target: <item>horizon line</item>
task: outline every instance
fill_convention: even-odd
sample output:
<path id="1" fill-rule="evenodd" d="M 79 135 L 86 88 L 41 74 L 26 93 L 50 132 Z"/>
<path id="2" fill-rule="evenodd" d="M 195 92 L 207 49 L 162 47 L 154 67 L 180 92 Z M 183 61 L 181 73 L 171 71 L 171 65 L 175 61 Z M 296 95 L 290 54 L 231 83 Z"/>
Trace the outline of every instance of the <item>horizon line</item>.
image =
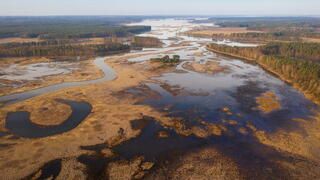
<path id="1" fill-rule="evenodd" d="M 99 14 L 94 15 L 90 14 L 78 14 L 70 15 L 58 14 L 54 15 L 49 14 L 47 15 L 0 15 L 0 17 L 40 17 L 59 16 L 186 16 L 184 17 L 188 16 L 215 17 L 260 17 L 320 17 L 320 14 L 310 14 L 302 15 L 298 14 L 278 15 L 272 15 L 268 14 L 262 15 L 250 15 L 230 14 L 164 14 L 166 15 L 162 14 L 103 14 L 97 15 Z"/>

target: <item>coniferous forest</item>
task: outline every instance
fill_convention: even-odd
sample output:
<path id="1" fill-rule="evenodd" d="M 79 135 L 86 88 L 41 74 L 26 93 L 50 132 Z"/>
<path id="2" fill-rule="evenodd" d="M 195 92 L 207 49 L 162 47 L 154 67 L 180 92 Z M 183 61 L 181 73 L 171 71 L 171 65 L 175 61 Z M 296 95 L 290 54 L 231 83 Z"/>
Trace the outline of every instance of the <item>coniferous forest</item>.
<path id="1" fill-rule="evenodd" d="M 307 95 L 318 103 L 320 102 L 320 44 L 316 43 L 311 43 L 294 42 L 290 43 L 270 43 L 266 45 L 257 47 L 235 47 L 227 46 L 223 45 L 211 44 L 207 46 L 208 49 L 216 52 L 224 54 L 238 57 L 254 61 L 262 66 L 268 70 L 276 74 L 285 80 L 291 83 L 298 88 Z"/>

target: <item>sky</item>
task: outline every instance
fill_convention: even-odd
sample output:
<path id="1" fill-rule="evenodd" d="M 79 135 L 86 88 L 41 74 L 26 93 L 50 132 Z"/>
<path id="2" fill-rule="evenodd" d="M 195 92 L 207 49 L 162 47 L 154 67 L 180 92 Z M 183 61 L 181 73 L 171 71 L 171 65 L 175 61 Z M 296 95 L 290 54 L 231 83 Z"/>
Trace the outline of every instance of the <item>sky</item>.
<path id="1" fill-rule="evenodd" d="M 42 15 L 232 15 L 255 16 L 265 16 L 263 15 L 273 16 L 282 15 L 280 16 L 292 15 L 296 16 L 315 15 L 320 15 L 320 0 L 0 0 L 0 16 L 29 15 L 33 16 Z"/>

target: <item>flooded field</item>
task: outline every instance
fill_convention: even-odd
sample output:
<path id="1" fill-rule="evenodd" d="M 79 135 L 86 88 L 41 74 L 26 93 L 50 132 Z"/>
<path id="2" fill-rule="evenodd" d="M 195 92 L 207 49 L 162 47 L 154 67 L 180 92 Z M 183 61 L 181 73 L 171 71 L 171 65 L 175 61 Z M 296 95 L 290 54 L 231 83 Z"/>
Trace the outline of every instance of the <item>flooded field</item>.
<path id="1" fill-rule="evenodd" d="M 116 56 L 107 57 L 107 62 L 114 58 L 119 59 L 116 63 L 124 62 L 126 66 L 139 66 L 141 71 L 146 69 L 151 58 L 159 58 L 165 55 L 179 55 L 182 61 L 172 70 L 157 74 L 147 81 L 143 81 L 120 92 L 106 85 L 102 90 L 98 83 L 111 82 L 117 80 L 117 73 L 109 66 L 104 63 L 105 58 L 96 58 L 95 63 L 105 74 L 104 78 L 88 81 L 59 84 L 11 95 L 0 97 L 0 101 L 5 101 L 8 106 L 38 96 L 44 96 L 46 93 L 83 85 L 96 85 L 94 90 L 90 90 L 91 94 L 102 92 L 112 94 L 111 102 L 120 103 L 126 97 L 139 99 L 133 102 L 135 106 L 149 107 L 164 115 L 163 118 L 150 117 L 139 111 L 139 118 L 130 120 L 130 127 L 122 127 L 116 130 L 117 137 L 109 137 L 112 141 L 107 140 L 99 135 L 100 143 L 78 146 L 77 163 L 80 163 L 84 174 L 94 179 L 110 177 L 113 171 L 112 166 L 123 167 L 115 176 L 119 178 L 126 173 L 127 166 L 134 169 L 130 178 L 163 179 L 195 178 L 224 179 L 269 179 L 291 179 L 312 167 L 313 171 L 305 176 L 312 177 L 319 177 L 316 172 L 320 168 L 318 151 L 316 147 L 310 146 L 306 153 L 298 147 L 298 151 L 291 151 L 291 147 L 297 139 L 293 140 L 291 145 L 281 147 L 282 140 L 293 134 L 302 138 L 309 135 L 301 122 L 307 123 L 315 120 L 311 118 L 320 108 L 302 94 L 286 83 L 257 65 L 235 58 L 223 56 L 209 51 L 204 47 L 211 39 L 188 37 L 180 34 L 197 27 L 215 27 L 215 24 L 195 24 L 185 19 L 153 19 L 130 25 L 152 25 L 152 31 L 139 36 L 157 37 L 165 43 L 164 48 L 148 48 L 138 51 Z M 38 127 L 29 120 L 27 112 L 13 112 L 6 117 L 6 127 L 8 131 L 2 136 L 15 135 L 19 138 L 37 138 L 57 135 L 77 129 L 79 124 L 87 117 L 91 110 L 90 102 L 68 102 L 73 109 L 71 116 L 60 125 L 43 128 Z M 97 109 L 104 106 L 100 104 L 92 109 L 91 115 L 95 117 L 89 124 L 95 127 L 94 131 L 87 130 L 80 125 L 81 131 L 88 134 L 93 134 L 101 128 L 98 122 L 105 118 L 129 118 L 125 115 L 109 116 L 112 112 L 101 113 Z M 49 158 L 53 164 L 51 175 L 46 164 L 38 169 L 46 169 L 41 176 L 56 178 L 61 170 L 61 163 L 69 163 L 71 156 L 58 155 Z M 257 45 L 234 42 L 225 40 L 217 43 L 233 46 L 251 47 Z M 131 129 L 140 133 L 122 142 L 121 141 Z M 284 132 L 276 143 L 267 141 L 268 136 L 276 135 Z M 74 109 L 77 103 L 84 103 L 85 112 Z M 111 123 L 116 126 L 120 122 L 116 120 Z M 125 79 L 122 84 L 129 83 L 130 79 Z M 221 173 L 226 168 L 230 173 Z M 93 153 L 80 153 L 87 150 Z M 22 131 L 24 125 L 29 128 Z M 115 101 L 113 96 L 120 98 Z M 105 104 L 111 103 L 106 99 Z"/>
<path id="2" fill-rule="evenodd" d="M 0 102 L 2 102 L 6 105 L 14 104 L 15 103 L 34 97 L 47 93 L 51 91 L 54 91 L 65 88 L 77 86 L 90 84 L 94 84 L 99 82 L 108 81 L 114 79 L 116 75 L 115 74 L 113 70 L 109 67 L 105 65 L 104 60 L 106 59 L 99 57 L 101 58 L 96 58 L 94 62 L 103 72 L 104 73 L 104 77 L 99 79 L 87 81 L 75 82 L 68 82 L 44 87 L 33 90 L 20 93 L 18 93 L 6 96 L 1 96 L 0 98 Z M 62 71 L 64 70 L 63 68 Z"/>
<path id="3" fill-rule="evenodd" d="M 181 49 L 172 52 L 171 55 L 179 55 L 183 61 L 177 67 L 177 72 L 165 73 L 153 79 L 159 83 L 144 83 L 150 90 L 158 93 L 161 97 L 147 98 L 139 103 L 149 105 L 165 113 L 171 118 L 178 119 L 181 127 L 173 126 L 169 131 L 169 137 L 162 139 L 156 139 L 156 133 L 162 129 L 157 125 L 148 125 L 140 136 L 122 145 L 119 152 L 126 157 L 132 157 L 140 155 L 150 158 L 150 156 L 156 159 L 162 155 L 176 151 L 187 151 L 198 147 L 215 147 L 239 164 L 240 172 L 246 177 L 263 177 L 269 174 L 262 169 L 268 168 L 272 169 L 271 177 L 278 178 L 288 175 L 283 168 L 272 162 L 274 159 L 286 159 L 288 154 L 281 154 L 271 147 L 267 147 L 257 139 L 255 132 L 260 131 L 270 134 L 280 131 L 290 131 L 305 134 L 297 121 L 292 119 L 308 119 L 319 107 L 308 100 L 299 92 L 286 83 L 254 64 L 230 57 L 226 57 L 207 51 L 203 46 L 210 39 L 192 38 L 179 35 L 176 42 L 169 39 L 178 36 L 173 32 L 182 32 L 188 29 L 189 25 L 183 28 L 179 27 L 183 21 L 179 21 L 176 26 L 170 19 L 167 24 L 166 21 L 153 22 L 147 21 L 140 24 L 153 25 L 155 33 L 143 34 L 157 37 L 164 40 L 168 46 L 173 43 L 180 43 L 184 41 L 192 42 Z M 190 70 L 184 68 L 187 63 L 197 63 L 206 66 L 213 61 L 226 70 L 221 72 L 207 73 L 196 69 Z M 258 45 L 225 41 L 216 42 L 232 46 L 249 47 Z M 158 177 L 157 173 L 162 173 L 161 177 L 174 177 L 175 173 L 170 174 L 171 170 L 156 171 L 150 178 Z M 129 59 L 127 61 L 142 62 L 162 55 L 155 55 Z M 270 99 L 260 101 L 257 99 L 265 93 L 275 97 L 276 102 L 270 103 Z M 272 106 L 271 110 L 265 110 L 260 103 Z M 176 130 L 182 137 L 172 134 L 172 129 Z M 140 94 L 134 90 L 133 94 Z M 162 164 L 163 168 L 168 165 Z"/>
<path id="4" fill-rule="evenodd" d="M 69 73 L 73 70 L 77 70 L 77 68 L 72 67 L 76 65 L 75 64 L 69 63 L 64 63 L 58 62 L 60 63 L 55 62 L 57 63 L 40 63 L 22 66 L 11 65 L 11 66 L 4 68 L 0 69 L 3 74 L 4 75 L 0 76 L 2 79 L 13 80 L 11 81 L 30 80 L 34 80 L 41 77 L 46 76 L 60 74 L 65 74 Z"/>
<path id="5" fill-rule="evenodd" d="M 191 44 L 171 53 L 173 55 L 179 55 L 183 61 L 177 67 L 178 72 L 169 72 L 153 79 L 159 82 L 159 84 L 145 83 L 151 90 L 160 94 L 162 98 L 148 99 L 142 102 L 160 109 L 169 106 L 171 107 L 166 111 L 175 112 L 169 116 L 182 116 L 184 119 L 192 121 L 193 118 L 205 117 L 203 120 L 207 122 L 218 122 L 224 120 L 235 120 L 240 124 L 254 123 L 254 125 L 267 131 L 271 131 L 280 128 L 291 128 L 291 125 L 284 123 L 294 118 L 307 118 L 318 107 L 289 85 L 261 68 L 257 65 L 248 63 L 248 62 L 230 57 L 225 57 L 208 51 L 203 47 L 203 43 L 210 41 L 209 39 L 198 39 L 194 38 Z M 269 113 L 262 113 L 257 107 L 256 98 L 267 92 L 273 93 L 278 98 L 281 108 Z M 176 36 L 167 32 L 173 32 L 187 30 L 189 26 L 183 27 L 178 26 L 185 21 L 178 21 L 176 26 L 172 25 L 172 20 L 169 20 L 167 25 L 165 21 L 159 21 L 153 31 L 157 32 L 161 38 L 169 39 Z M 224 72 L 210 73 L 211 74 L 184 69 L 184 64 L 195 62 L 199 64 L 207 64 L 211 62 L 215 62 L 221 67 L 225 68 Z M 136 58 L 129 59 L 127 61 L 142 62 L 162 55 L 154 55 L 152 56 L 143 56 Z M 226 41 L 232 43 L 229 45 L 250 46 L 254 46 L 250 44 L 237 43 Z M 190 41 L 190 37 L 179 36 L 180 41 Z M 152 25 L 154 22 L 147 21 L 140 24 Z M 229 114 L 221 110 L 226 107 L 230 110 Z M 189 111 L 196 111 L 200 112 L 190 116 Z M 200 54 L 197 56 L 193 55 Z"/>

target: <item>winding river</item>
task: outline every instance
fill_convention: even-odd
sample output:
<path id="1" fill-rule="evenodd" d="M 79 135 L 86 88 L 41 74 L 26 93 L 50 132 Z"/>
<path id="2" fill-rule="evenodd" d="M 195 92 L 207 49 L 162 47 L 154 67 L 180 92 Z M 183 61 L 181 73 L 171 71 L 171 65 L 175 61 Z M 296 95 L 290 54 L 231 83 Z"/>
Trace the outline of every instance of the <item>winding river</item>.
<path id="1" fill-rule="evenodd" d="M 71 115 L 62 123 L 58 125 L 52 126 L 43 126 L 33 123 L 30 119 L 30 112 L 12 112 L 8 113 L 5 123 L 5 127 L 9 130 L 11 134 L 26 138 L 41 138 L 60 134 L 71 130 L 78 126 L 87 116 L 91 113 L 92 107 L 89 103 L 85 102 L 78 102 L 67 100 L 59 99 L 58 102 L 67 104 L 71 107 L 72 111 Z M 102 70 L 104 74 L 104 77 L 99 79 L 79 82 L 69 82 L 48 86 L 41 88 L 33 90 L 0 97 L 0 101 L 4 102 L 6 106 L 20 102 L 25 100 L 31 98 L 50 92 L 66 88 L 84 85 L 94 84 L 96 83 L 113 80 L 116 76 L 116 74 L 111 67 L 110 67 L 104 62 L 106 58 L 104 57 L 99 57 L 94 60 L 94 64 Z"/>
<path id="2" fill-rule="evenodd" d="M 116 74 L 111 67 L 110 67 L 104 62 L 106 58 L 107 57 L 99 57 L 94 60 L 94 64 L 102 70 L 104 74 L 103 78 L 93 80 L 77 82 L 67 82 L 59 84 L 52 85 L 24 92 L 9 95 L 0 97 L 0 102 L 4 102 L 5 107 L 6 106 L 20 102 L 40 95 L 58 90 L 62 89 L 67 88 L 84 85 L 88 85 L 106 81 L 110 81 L 114 79 L 116 76 Z"/>
<path id="3" fill-rule="evenodd" d="M 148 99 L 141 103 L 161 109 L 169 105 L 174 113 L 170 116 L 182 117 L 191 121 L 197 116 L 204 116 L 204 121 L 211 122 L 222 123 L 221 120 L 225 120 L 232 119 L 244 124 L 248 123 L 252 121 L 256 127 L 266 131 L 273 131 L 280 128 L 288 128 L 297 127 L 296 123 L 287 123 L 293 118 L 306 118 L 311 115 L 313 110 L 318 108 L 318 107 L 289 85 L 270 74 L 255 64 L 251 64 L 235 58 L 228 58 L 206 50 L 205 44 L 212 42 L 212 39 L 188 37 L 180 34 L 196 27 L 207 26 L 216 26 L 213 24 L 194 24 L 190 20 L 180 19 L 154 19 L 132 24 L 130 25 L 148 25 L 152 26 L 152 31 L 141 35 L 146 36 L 156 37 L 162 40 L 165 44 L 163 48 L 147 48 L 142 51 L 133 52 L 122 55 L 118 55 L 115 57 L 125 57 L 129 55 L 142 54 L 146 54 L 141 56 L 133 58 L 127 58 L 128 61 L 143 63 L 151 58 L 164 56 L 164 52 L 170 51 L 169 55 L 179 55 L 183 61 L 176 69 L 185 72 L 183 73 L 172 72 L 163 74 L 159 77 L 153 79 L 171 86 L 176 86 L 183 90 L 191 92 L 194 94 L 206 94 L 206 96 L 200 95 L 174 96 L 161 86 L 151 83 L 145 83 L 149 88 L 161 94 L 161 99 Z M 116 73 L 109 66 L 105 64 L 105 57 L 99 57 L 94 60 L 95 65 L 103 71 L 104 77 L 100 79 L 80 82 L 68 82 L 49 86 L 25 92 L 0 97 L 0 101 L 5 103 L 5 105 L 9 105 L 50 92 L 66 88 L 77 86 L 93 84 L 112 80 L 116 77 Z M 269 114 L 262 114 L 255 109 L 257 97 L 266 92 L 273 92 L 278 98 L 282 108 Z M 221 66 L 228 68 L 228 71 L 211 75 L 197 72 L 185 69 L 183 65 L 190 62 L 196 62 L 203 64 L 210 62 L 218 63 Z M 224 44 L 232 46 L 256 46 L 253 44 L 238 43 L 229 41 L 223 41 L 219 44 Z M 28 118 L 26 113 L 21 112 L 9 115 L 8 120 L 20 117 Z M 220 112 L 221 107 L 227 107 L 232 110 L 233 115 L 226 115 Z M 204 112 L 191 115 L 184 113 L 196 108 Z M 171 46 L 180 43 L 186 43 L 186 45 L 180 46 Z M 246 117 L 242 119 L 239 114 Z"/>
<path id="4" fill-rule="evenodd" d="M 62 123 L 58 125 L 44 126 L 38 125 L 30 121 L 30 112 L 12 112 L 7 115 L 5 127 L 11 131 L 9 132 L 20 137 L 29 138 L 41 138 L 55 135 L 63 133 L 71 130 L 78 126 L 87 116 L 91 113 L 92 107 L 89 103 L 85 102 L 78 102 L 67 100 L 58 99 L 58 102 L 67 104 L 71 107 L 72 111 L 71 115 Z"/>
<path id="5" fill-rule="evenodd" d="M 165 153 L 169 154 L 177 150 L 188 150 L 202 146 L 214 146 L 226 156 L 232 159 L 247 173 L 246 168 L 251 168 L 253 173 L 261 174 L 265 173 L 264 169 L 276 170 L 271 174 L 278 177 L 282 175 L 274 164 L 269 159 L 286 158 L 286 154 L 278 151 L 258 141 L 254 134 L 259 131 L 269 134 L 279 131 L 304 133 L 299 122 L 292 120 L 300 118 L 308 121 L 310 116 L 314 114 L 314 110 L 319 110 L 319 107 L 309 100 L 305 96 L 277 77 L 267 72 L 257 65 L 235 58 L 223 56 L 209 51 L 205 48 L 206 44 L 212 42 L 211 39 L 187 37 L 180 33 L 202 26 L 214 26 L 214 24 L 195 24 L 185 19 L 152 19 L 130 25 L 152 25 L 152 31 L 141 35 L 160 38 L 164 43 L 164 48 L 147 48 L 142 51 L 132 52 L 118 57 L 145 53 L 145 55 L 133 58 L 126 58 L 130 62 L 143 63 L 151 58 L 160 57 L 164 55 L 179 55 L 183 61 L 177 66 L 176 71 L 165 73 L 152 79 L 160 83 L 145 82 L 143 85 L 158 93 L 161 97 L 148 97 L 141 101 L 140 104 L 148 105 L 174 118 L 180 118 L 184 129 L 192 131 L 194 134 L 182 136 L 173 127 L 169 128 L 163 126 L 157 121 L 151 118 L 141 119 L 147 122 L 139 136 L 114 147 L 113 150 L 121 157 L 129 159 L 139 156 L 144 156 L 146 160 L 157 161 Z M 38 138 L 56 135 L 70 130 L 78 126 L 91 112 L 92 106 L 85 102 L 77 102 L 65 100 L 57 100 L 72 107 L 72 114 L 68 119 L 59 125 L 53 126 L 42 126 L 35 124 L 30 121 L 28 112 L 17 112 L 9 113 L 6 120 L 6 127 L 11 133 L 21 137 L 32 138 Z M 9 105 L 50 92 L 70 87 L 86 85 L 113 80 L 116 76 L 115 72 L 108 66 L 104 62 L 106 58 L 100 57 L 93 61 L 105 74 L 104 78 L 81 82 L 71 82 L 53 85 L 25 92 L 0 97 L 0 101 Z M 258 108 L 257 98 L 270 91 L 275 95 L 281 107 L 268 113 L 261 112 Z M 212 74 L 201 73 L 185 68 L 185 64 L 195 62 L 201 64 L 216 63 L 228 70 Z M 223 131 L 206 137 L 196 136 L 193 130 L 202 128 L 209 124 L 223 127 Z M 255 46 L 257 45 L 224 41 L 217 43 L 233 46 Z M 126 92 L 136 95 L 145 93 L 141 90 L 131 89 Z M 164 138 L 156 137 L 159 131 L 167 132 L 168 137 Z M 106 148 L 105 143 L 96 147 Z M 173 46 L 180 43 L 185 43 L 185 45 Z"/>

